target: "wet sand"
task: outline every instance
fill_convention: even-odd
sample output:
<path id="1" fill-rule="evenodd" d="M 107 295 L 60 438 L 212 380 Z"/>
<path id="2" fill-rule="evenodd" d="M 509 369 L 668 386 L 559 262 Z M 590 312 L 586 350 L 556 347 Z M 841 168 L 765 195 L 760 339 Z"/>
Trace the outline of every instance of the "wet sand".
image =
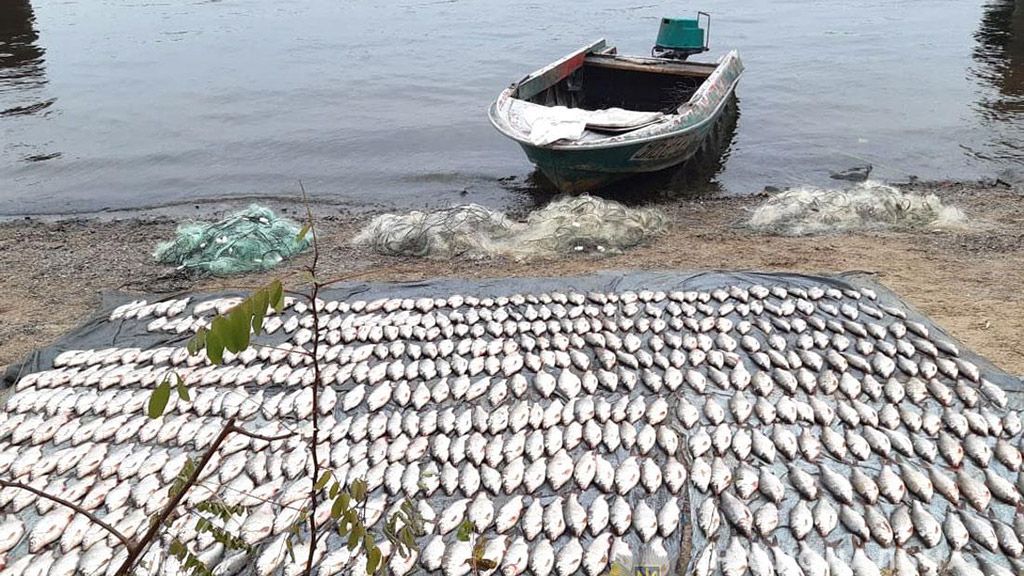
<path id="1" fill-rule="evenodd" d="M 758 198 L 683 201 L 660 206 L 670 218 L 670 231 L 648 245 L 620 255 L 575 254 L 554 260 L 519 262 L 502 259 L 438 261 L 381 256 L 349 246 L 349 240 L 372 215 L 343 213 L 332 207 L 317 211 L 321 253 L 320 276 L 326 278 L 355 276 L 370 280 L 410 281 L 448 276 L 467 278 L 569 276 L 604 270 L 646 269 L 787 271 L 813 274 L 861 271 L 870 274 L 977 352 L 1011 373 L 1024 375 L 1024 347 L 1018 343 L 1024 329 L 1024 206 L 1021 193 L 1001 184 L 940 182 L 909 185 L 921 192 L 933 192 L 966 212 L 970 224 L 965 231 L 864 232 L 810 237 L 781 237 L 755 233 L 740 226 L 748 211 L 759 202 Z M 24 220 L 0 224 L 0 319 L 0 366 L 20 361 L 29 351 L 47 345 L 88 318 L 100 305 L 103 292 L 115 291 L 169 292 L 257 286 L 273 277 L 288 276 L 292 285 L 298 286 L 309 256 L 300 257 L 271 272 L 232 279 L 189 280 L 154 262 L 150 253 L 157 242 L 172 237 L 176 223 L 172 218 L 143 216 L 120 220 L 83 219 L 56 221 Z M 207 207 L 202 216 L 212 219 L 237 206 L 224 207 L 220 214 Z"/>

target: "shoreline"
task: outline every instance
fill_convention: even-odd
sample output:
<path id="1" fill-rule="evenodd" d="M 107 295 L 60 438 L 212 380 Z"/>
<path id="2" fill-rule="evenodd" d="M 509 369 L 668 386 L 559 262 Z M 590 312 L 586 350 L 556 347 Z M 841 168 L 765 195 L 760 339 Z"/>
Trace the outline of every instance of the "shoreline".
<path id="1" fill-rule="evenodd" d="M 657 205 L 668 217 L 669 231 L 649 244 L 617 255 L 573 254 L 556 259 L 516 261 L 500 258 L 481 260 L 430 260 L 381 256 L 348 245 L 351 237 L 379 211 L 343 211 L 326 203 L 327 213 L 318 215 L 321 246 L 321 272 L 326 278 L 359 274 L 359 280 L 412 281 L 440 277 L 478 278 L 564 276 L 628 269 L 748 270 L 829 274 L 852 271 L 867 272 L 971 349 L 1011 374 L 1024 374 L 1024 350 L 1015 342 L 1024 332 L 1024 294 L 1017 288 L 1024 283 L 1024 211 L 1020 192 L 997 181 L 901 183 L 901 190 L 938 195 L 943 202 L 961 208 L 969 219 L 967 229 L 952 231 L 864 231 L 830 235 L 795 237 L 767 235 L 739 226 L 749 212 L 763 197 L 730 197 L 684 200 Z M 300 270 L 310 256 L 304 255 L 267 272 L 234 278 L 190 280 L 153 261 L 151 253 L 157 242 L 171 238 L 179 221 L 165 215 L 134 215 L 124 219 L 74 217 L 66 219 L 32 218 L 0 222 L 0 251 L 4 253 L 0 333 L 0 367 L 19 362 L 31 351 L 47 345 L 80 324 L 99 308 L 103 293 L 120 290 L 132 292 L 171 292 L 251 287 Z M 212 220 L 239 207 L 234 203 L 208 204 L 199 216 Z M 267 202 L 275 211 L 294 216 L 294 205 Z"/>

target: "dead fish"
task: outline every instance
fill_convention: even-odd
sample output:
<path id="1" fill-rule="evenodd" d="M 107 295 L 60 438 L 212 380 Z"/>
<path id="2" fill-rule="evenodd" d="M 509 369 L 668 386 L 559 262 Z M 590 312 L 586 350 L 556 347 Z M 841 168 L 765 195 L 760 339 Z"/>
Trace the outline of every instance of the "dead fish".
<path id="1" fill-rule="evenodd" d="M 877 564 L 868 557 L 862 548 L 855 548 L 854 555 L 851 566 L 854 576 L 881 576 L 881 572 Z"/>
<path id="2" fill-rule="evenodd" d="M 963 444 L 944 431 L 938 433 L 937 444 L 939 452 L 952 468 L 958 468 L 963 460 L 965 453 Z"/>
<path id="3" fill-rule="evenodd" d="M 849 480 L 845 477 L 834 471 L 823 462 L 819 467 L 820 476 L 822 483 L 829 492 L 840 502 L 846 504 L 853 504 L 853 488 Z"/>
<path id="4" fill-rule="evenodd" d="M 584 552 L 583 548 L 577 539 L 573 538 L 568 541 L 561 549 L 557 555 L 555 563 L 555 569 L 557 576 L 570 576 L 576 573 L 582 564 Z"/>
<path id="5" fill-rule="evenodd" d="M 1015 533 L 1014 529 L 1005 523 L 994 518 L 992 522 L 1000 548 L 1008 555 L 1014 558 L 1019 558 L 1024 552 L 1024 545 Z"/>
<path id="6" fill-rule="evenodd" d="M 715 494 L 720 494 L 732 483 L 732 470 L 721 457 L 716 456 L 712 462 L 711 469 L 711 473 L 709 485 Z"/>
<path id="7" fill-rule="evenodd" d="M 839 557 L 832 546 L 827 546 L 825 550 L 826 556 L 826 561 L 828 564 L 830 576 L 854 576 L 853 570 Z"/>
<path id="8" fill-rule="evenodd" d="M 742 534 L 748 538 L 751 538 L 753 534 L 753 516 L 748 507 L 729 492 L 723 492 L 721 495 L 721 510 L 727 521 L 737 529 Z"/>
<path id="9" fill-rule="evenodd" d="M 748 568 L 753 576 L 775 576 L 775 572 L 774 563 L 768 551 L 762 546 L 756 542 L 751 542 L 748 554 Z"/>
<path id="10" fill-rule="evenodd" d="M 995 445 L 994 452 L 995 457 L 1010 470 L 1016 472 L 1021 468 L 1022 462 L 1022 458 L 1020 450 L 1004 438 L 998 438 Z"/>
<path id="11" fill-rule="evenodd" d="M 959 513 L 960 518 L 973 540 L 990 551 L 994 552 L 999 549 L 999 542 L 995 530 L 990 522 L 980 517 L 969 513 L 964 510 L 960 510 Z"/>
<path id="12" fill-rule="evenodd" d="M 824 498 L 818 500 L 813 510 L 813 519 L 814 527 L 823 538 L 827 537 L 834 529 L 838 522 L 838 515 L 834 507 Z"/>
<path id="13" fill-rule="evenodd" d="M 610 524 L 615 531 L 617 535 L 621 536 L 628 530 L 632 523 L 632 519 L 633 513 L 631 508 L 627 502 L 620 496 L 616 496 L 610 508 Z"/>
<path id="14" fill-rule="evenodd" d="M 965 453 L 976 463 L 981 467 L 987 467 L 992 457 L 992 450 L 988 445 L 986 439 L 980 436 L 973 434 L 969 434 L 964 440 L 963 445 Z"/>
<path id="15" fill-rule="evenodd" d="M 805 576 L 797 561 L 778 546 L 773 546 L 771 548 L 774 560 L 775 573 L 779 576 Z"/>
<path id="16" fill-rule="evenodd" d="M 794 537 L 798 540 L 804 539 L 811 531 L 814 525 L 813 514 L 810 509 L 802 499 L 790 510 L 789 519 L 789 527 Z"/>
<path id="17" fill-rule="evenodd" d="M 942 537 L 942 532 L 941 527 L 932 515 L 923 507 L 919 501 L 914 501 L 912 505 L 910 516 L 916 532 L 929 549 L 939 544 Z"/>
<path id="18" fill-rule="evenodd" d="M 765 502 L 753 514 L 753 524 L 757 531 L 762 537 L 766 538 L 770 537 L 779 524 L 779 517 L 778 508 L 770 502 Z"/>
<path id="19" fill-rule="evenodd" d="M 826 560 L 804 541 L 799 542 L 799 551 L 797 560 L 802 569 L 805 576 L 829 576 L 830 572 L 829 566 Z"/>
<path id="20" fill-rule="evenodd" d="M 959 503 L 960 495 L 959 488 L 955 480 L 935 467 L 929 467 L 929 475 L 935 489 L 954 505 Z"/>
<path id="21" fill-rule="evenodd" d="M 901 476 L 905 484 L 908 491 L 916 496 L 921 500 L 927 503 L 931 501 L 934 492 L 934 488 L 928 477 L 918 469 L 905 462 L 900 464 Z"/>
<path id="22" fill-rule="evenodd" d="M 770 464 L 775 461 L 775 444 L 756 428 L 751 431 L 751 451 L 759 458 Z"/>
<path id="23" fill-rule="evenodd" d="M 712 576 L 717 573 L 718 564 L 718 557 L 715 544 L 710 543 L 704 547 L 695 564 L 693 574 L 696 576 Z"/>
<path id="24" fill-rule="evenodd" d="M 895 543 L 899 546 L 904 545 L 913 534 L 914 528 L 909 509 L 902 504 L 895 507 L 890 518 L 890 524 L 893 530 L 893 536 Z"/>
<path id="25" fill-rule="evenodd" d="M 705 536 L 709 539 L 713 538 L 720 526 L 720 516 L 715 499 L 711 498 L 706 498 L 698 508 L 697 523 L 703 532 Z"/>
<path id="26" fill-rule="evenodd" d="M 959 469 L 957 473 L 956 479 L 960 492 L 975 509 L 979 511 L 986 510 L 992 497 L 991 490 L 981 481 L 973 477 L 963 469 Z"/>
<path id="27" fill-rule="evenodd" d="M 730 540 L 730 542 L 721 559 L 720 565 L 724 576 L 742 576 L 747 573 L 749 563 L 748 554 L 741 542 L 739 538 L 734 536 Z"/>
<path id="28" fill-rule="evenodd" d="M 970 538 L 970 535 L 966 527 L 960 519 L 959 515 L 955 513 L 947 506 L 945 517 L 942 526 L 943 532 L 950 546 L 954 550 L 960 550 L 966 545 Z"/>
<path id="29" fill-rule="evenodd" d="M 611 554 L 613 535 L 606 533 L 594 539 L 587 549 L 583 559 L 583 564 L 584 572 L 589 576 L 601 576 L 611 561 Z"/>
<path id="30" fill-rule="evenodd" d="M 38 520 L 29 533 L 28 538 L 29 545 L 28 549 L 30 553 L 36 554 L 46 546 L 60 538 L 63 533 L 72 519 L 74 512 L 68 508 L 62 507 L 57 507 Z"/>
<path id="31" fill-rule="evenodd" d="M 776 504 L 780 503 L 783 499 L 785 494 L 784 486 L 779 478 L 768 467 L 762 466 L 759 471 L 758 482 L 758 489 L 761 494 Z"/>
<path id="32" fill-rule="evenodd" d="M 790 483 L 794 486 L 804 499 L 809 500 L 816 500 L 818 496 L 818 488 L 815 479 L 807 472 L 799 468 L 794 464 L 790 464 L 788 467 Z"/>

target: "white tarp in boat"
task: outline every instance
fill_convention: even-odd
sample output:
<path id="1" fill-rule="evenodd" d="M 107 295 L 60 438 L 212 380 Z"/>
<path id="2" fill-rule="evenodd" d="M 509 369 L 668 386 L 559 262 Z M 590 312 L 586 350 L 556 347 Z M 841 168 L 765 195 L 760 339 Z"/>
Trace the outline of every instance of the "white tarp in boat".
<path id="1" fill-rule="evenodd" d="M 530 142 L 535 145 L 542 146 L 561 140 L 575 141 L 581 139 L 588 128 L 607 131 L 622 132 L 635 129 L 655 123 L 666 116 L 660 112 L 643 112 L 614 108 L 599 110 L 589 110 L 559 106 L 545 106 L 514 98 L 511 105 L 510 116 L 528 136 Z"/>

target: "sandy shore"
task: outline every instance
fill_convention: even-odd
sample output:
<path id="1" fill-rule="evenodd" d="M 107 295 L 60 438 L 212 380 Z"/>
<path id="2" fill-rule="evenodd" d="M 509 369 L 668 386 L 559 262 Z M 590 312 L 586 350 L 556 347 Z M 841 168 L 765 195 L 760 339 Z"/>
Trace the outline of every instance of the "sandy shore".
<path id="1" fill-rule="evenodd" d="M 1024 327 L 1024 211 L 1020 192 L 1001 185 L 978 183 L 929 183 L 912 185 L 924 192 L 932 192 L 966 212 L 971 226 L 965 231 L 871 232 L 796 238 L 762 235 L 745 229 L 739 224 L 760 198 L 682 201 L 660 206 L 670 218 L 670 232 L 648 245 L 621 255 L 574 255 L 556 260 L 520 262 L 498 259 L 483 261 L 431 261 L 380 256 L 348 246 L 348 241 L 370 216 L 339 213 L 335 207 L 319 213 L 323 277 L 357 274 L 366 279 L 406 281 L 446 276 L 469 277 L 578 275 L 601 270 L 651 269 L 792 271 L 806 273 L 868 272 L 997 366 L 1016 374 L 1024 374 L 1024 347 L 1019 343 Z M 48 344 L 95 312 L 106 291 L 174 291 L 256 286 L 270 278 L 301 269 L 305 256 L 266 274 L 229 280 L 207 279 L 193 282 L 154 262 L 150 253 L 157 242 L 172 237 L 176 222 L 169 218 L 145 216 L 122 220 L 17 221 L 0 224 L 0 288 L 0 365 L 17 362 L 34 349 Z"/>

